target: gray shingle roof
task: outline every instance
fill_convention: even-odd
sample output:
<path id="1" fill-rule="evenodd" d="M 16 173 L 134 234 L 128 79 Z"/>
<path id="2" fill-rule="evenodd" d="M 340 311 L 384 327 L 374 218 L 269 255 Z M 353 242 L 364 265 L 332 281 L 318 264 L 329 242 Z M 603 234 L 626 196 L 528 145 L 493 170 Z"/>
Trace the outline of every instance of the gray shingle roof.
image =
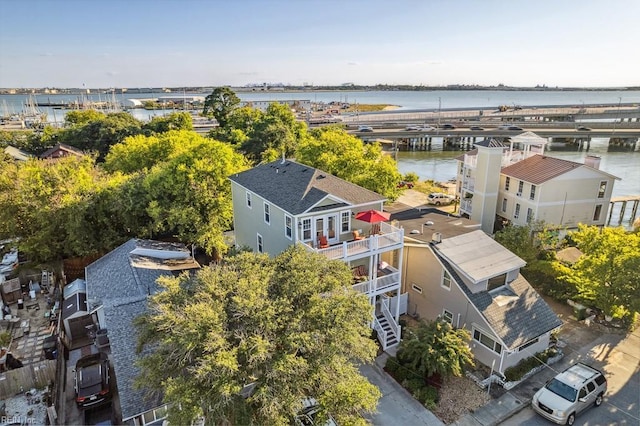
<path id="1" fill-rule="evenodd" d="M 199 266 L 191 258 L 184 261 L 164 260 L 131 254 L 134 249 L 146 249 L 188 252 L 183 245 L 143 240 L 131 239 L 88 266 L 86 270 L 87 298 L 96 306 L 102 303 L 106 324 L 102 325 L 108 329 L 113 364 L 123 419 L 126 419 L 160 405 L 160 395 L 149 398 L 144 390 L 134 389 L 133 384 L 140 371 L 135 362 L 146 353 L 136 354 L 138 336 L 132 320 L 147 310 L 147 296 L 161 290 L 155 281 L 162 275 L 172 275 L 186 269 L 192 269 Z"/>
<path id="2" fill-rule="evenodd" d="M 443 264 L 458 286 L 486 320 L 493 331 L 509 349 L 514 349 L 562 325 L 562 322 L 548 305 L 531 286 L 525 278 L 521 275 L 507 286 L 498 291 L 491 292 L 485 291 L 472 293 L 448 261 L 439 254 L 437 249 L 432 245 L 433 251 Z"/>
<path id="3" fill-rule="evenodd" d="M 269 163 L 261 164 L 249 170 L 230 176 L 231 180 L 293 215 L 301 214 L 307 211 L 330 194 L 352 205 L 364 204 L 374 202 L 385 201 L 384 197 L 376 193 L 317 169 L 289 160 L 283 162 L 280 160 Z"/>

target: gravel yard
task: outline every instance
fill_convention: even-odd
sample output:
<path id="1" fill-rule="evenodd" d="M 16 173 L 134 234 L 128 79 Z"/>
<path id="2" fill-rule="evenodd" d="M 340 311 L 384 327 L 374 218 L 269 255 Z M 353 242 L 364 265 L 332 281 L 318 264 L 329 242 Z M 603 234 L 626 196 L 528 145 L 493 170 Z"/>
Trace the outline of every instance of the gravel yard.
<path id="1" fill-rule="evenodd" d="M 436 409 L 432 412 L 446 424 L 451 424 L 470 411 L 472 411 L 484 405 L 491 399 L 485 390 L 483 390 L 470 379 L 464 376 L 462 377 L 450 377 L 445 379 L 439 393 L 440 398 Z"/>

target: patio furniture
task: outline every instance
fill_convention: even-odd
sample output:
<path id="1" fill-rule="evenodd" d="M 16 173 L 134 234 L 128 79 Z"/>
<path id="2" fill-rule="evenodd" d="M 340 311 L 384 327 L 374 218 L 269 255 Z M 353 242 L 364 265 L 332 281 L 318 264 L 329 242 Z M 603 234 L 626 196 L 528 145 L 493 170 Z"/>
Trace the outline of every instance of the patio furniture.
<path id="1" fill-rule="evenodd" d="M 356 282 L 360 282 L 367 281 L 368 279 L 368 272 L 365 266 L 363 265 L 359 265 L 359 266 L 352 268 L 352 273 Z"/>
<path id="2" fill-rule="evenodd" d="M 373 223 L 371 227 L 370 235 L 376 235 L 381 233 L 380 224 L 381 223 Z"/>
<path id="3" fill-rule="evenodd" d="M 352 230 L 353 239 L 357 241 L 357 240 L 361 240 L 367 238 L 364 236 L 360 235 L 360 231 L 358 230 L 354 230 L 353 232 Z"/>
<path id="4" fill-rule="evenodd" d="M 329 244 L 326 236 L 322 235 L 319 238 L 319 248 L 328 248 L 329 246 Z"/>

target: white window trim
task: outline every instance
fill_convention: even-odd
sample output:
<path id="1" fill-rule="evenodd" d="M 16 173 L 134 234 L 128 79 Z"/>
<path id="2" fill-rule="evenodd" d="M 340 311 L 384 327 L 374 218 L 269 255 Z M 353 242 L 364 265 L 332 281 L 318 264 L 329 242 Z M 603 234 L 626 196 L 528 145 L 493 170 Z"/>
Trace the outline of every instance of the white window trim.
<path id="1" fill-rule="evenodd" d="M 256 246 L 258 253 L 264 253 L 264 240 L 261 234 L 257 233 L 257 238 L 256 240 L 257 246 Z"/>
<path id="2" fill-rule="evenodd" d="M 494 353 L 500 355 L 504 350 L 505 352 L 505 347 L 494 337 L 478 328 L 474 326 L 472 328 L 472 332 L 471 336 L 474 342 L 475 342 Z M 487 338 L 494 342 L 493 349 L 489 347 L 479 339 L 475 339 L 475 333 L 476 331 Z M 501 351 L 499 352 L 495 351 L 496 345 L 500 345 Z"/>
<path id="3" fill-rule="evenodd" d="M 443 320 L 447 322 L 453 326 L 453 321 L 454 317 L 453 313 L 447 310 L 448 309 L 443 309 L 442 317 L 442 321 Z M 447 319 L 447 314 L 449 314 L 450 319 Z"/>
<path id="4" fill-rule="evenodd" d="M 293 239 L 293 219 L 292 217 L 288 215 L 284 215 L 284 229 L 285 237 L 286 237 L 291 240 Z M 290 231 L 290 235 L 287 235 L 287 229 L 291 230 Z M 287 226 L 287 219 L 289 219 L 289 226 Z"/>
<path id="5" fill-rule="evenodd" d="M 270 208 L 270 204 L 266 202 L 264 202 L 263 205 L 263 218 L 265 223 L 269 225 L 270 225 L 270 219 L 271 215 Z"/>
<path id="6" fill-rule="evenodd" d="M 247 191 L 246 194 L 246 204 L 248 208 L 252 209 L 252 196 L 251 192 Z"/>
<path id="7" fill-rule="evenodd" d="M 443 269 L 443 274 L 441 278 L 441 287 L 449 291 L 451 291 L 451 286 L 452 278 L 450 274 L 445 270 L 447 269 Z M 449 286 L 444 285 L 445 281 L 445 277 L 447 277 L 448 275 L 448 278 Z"/>
<path id="8" fill-rule="evenodd" d="M 608 184 L 608 181 L 604 180 L 605 181 L 600 181 L 598 188 L 597 197 L 597 199 L 604 199 L 606 196 Z M 604 190 L 601 196 L 601 189 L 604 184 Z"/>
<path id="9" fill-rule="evenodd" d="M 345 212 L 341 212 L 340 215 L 340 232 L 343 233 L 347 233 L 351 232 L 351 214 L 350 210 Z M 347 228 L 346 232 L 342 230 L 343 220 L 343 219 L 346 218 Z"/>
<path id="10" fill-rule="evenodd" d="M 514 211 L 514 216 L 512 216 L 516 219 L 519 219 L 520 213 L 520 204 L 518 203 L 517 202 Z"/>

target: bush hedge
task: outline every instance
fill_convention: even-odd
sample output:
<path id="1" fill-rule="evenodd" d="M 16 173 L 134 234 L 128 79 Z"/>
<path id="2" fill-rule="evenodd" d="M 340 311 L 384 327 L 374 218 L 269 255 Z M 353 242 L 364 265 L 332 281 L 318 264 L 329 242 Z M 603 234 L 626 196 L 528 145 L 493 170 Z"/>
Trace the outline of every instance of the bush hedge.
<path id="1" fill-rule="evenodd" d="M 547 350 L 538 353 L 531 357 L 522 360 L 516 365 L 505 370 L 505 379 L 510 382 L 520 380 L 523 376 L 534 368 L 547 362 L 548 359 L 558 354 L 555 348 L 548 348 Z"/>
<path id="2" fill-rule="evenodd" d="M 389 357 L 384 368 L 386 372 L 390 375 L 401 385 L 412 394 L 412 396 L 430 410 L 434 410 L 439 399 L 438 389 L 427 384 L 426 378 L 420 376 L 404 365 L 395 357 Z"/>

